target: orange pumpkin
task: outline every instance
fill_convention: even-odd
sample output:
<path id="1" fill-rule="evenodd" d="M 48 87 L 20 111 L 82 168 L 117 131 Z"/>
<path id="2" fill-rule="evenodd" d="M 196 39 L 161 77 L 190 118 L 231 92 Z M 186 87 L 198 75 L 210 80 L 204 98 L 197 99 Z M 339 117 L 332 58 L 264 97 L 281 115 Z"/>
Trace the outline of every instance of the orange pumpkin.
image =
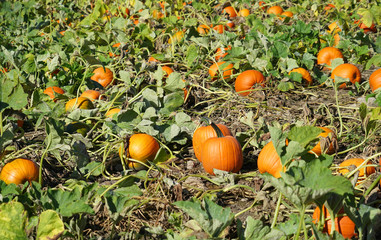
<path id="1" fill-rule="evenodd" d="M 340 58 L 344 58 L 343 55 L 339 49 L 332 47 L 326 47 L 322 49 L 321 49 L 318 54 L 317 57 L 317 64 L 326 64 L 329 66 L 331 66 L 331 62 L 333 59 Z"/>
<path id="2" fill-rule="evenodd" d="M 224 15 L 224 13 L 228 14 L 230 18 L 233 18 L 237 16 L 237 12 L 236 11 L 232 6 L 227 6 L 229 7 L 225 7 L 222 12 Z"/>
<path id="3" fill-rule="evenodd" d="M 0 173 L 0 180 L 2 180 L 7 184 L 13 183 L 17 185 L 18 184 L 24 184 L 27 180 L 30 184 L 32 180 L 36 182 L 39 176 L 39 168 L 36 163 L 30 160 L 26 159 L 18 158 L 6 164 L 2 169 Z"/>
<path id="4" fill-rule="evenodd" d="M 238 15 L 242 17 L 246 17 L 250 15 L 250 10 L 245 8 L 243 9 L 241 9 L 238 14 Z"/>
<path id="5" fill-rule="evenodd" d="M 328 4 L 324 7 L 324 11 L 325 9 L 327 11 L 332 9 L 336 7 L 332 4 Z"/>
<path id="6" fill-rule="evenodd" d="M 334 22 L 329 25 L 328 26 L 329 30 L 327 31 L 330 33 L 337 33 L 342 31 L 340 27 L 338 26 L 338 22 L 336 21 Z"/>
<path id="7" fill-rule="evenodd" d="M 267 13 L 269 14 L 280 15 L 283 11 L 282 7 L 278 6 L 273 6 L 269 8 L 268 7 Z"/>
<path id="8" fill-rule="evenodd" d="M 266 10 L 267 6 L 262 6 L 266 4 L 264 1 L 260 1 L 258 2 L 259 6 L 263 9 L 261 10 Z"/>
<path id="9" fill-rule="evenodd" d="M 356 235 L 355 232 L 355 224 L 348 216 L 340 216 L 335 218 L 335 229 L 345 238 L 351 239 L 352 237 Z M 324 218 L 328 218 L 327 219 L 324 224 L 323 228 L 323 232 L 327 233 L 331 233 L 332 222 L 330 218 L 330 215 L 327 209 L 323 206 L 322 215 L 323 213 Z M 314 211 L 313 215 L 312 217 L 315 224 L 319 222 L 320 220 L 320 214 L 321 210 L 318 206 Z M 344 212 L 342 208 L 339 212 L 340 215 L 342 215 Z"/>
<path id="10" fill-rule="evenodd" d="M 334 142 L 337 140 L 336 133 L 335 135 L 334 131 L 329 128 L 325 127 L 318 127 L 320 128 L 324 131 L 318 135 L 319 140 L 321 138 L 328 138 L 329 142 L 329 146 L 327 150 L 326 149 L 326 154 L 332 154 L 336 151 Z M 322 149 L 320 141 L 310 150 L 310 153 L 313 153 L 319 156 L 322 154 Z"/>
<path id="11" fill-rule="evenodd" d="M 270 174 L 276 178 L 280 178 L 282 169 L 285 170 L 282 166 L 281 160 L 278 154 L 277 153 L 272 141 L 269 141 L 263 148 L 259 154 L 258 157 L 257 163 L 258 169 L 260 173 L 264 173 L 266 172 Z"/>
<path id="12" fill-rule="evenodd" d="M 217 61 L 224 57 L 229 53 L 225 52 L 231 49 L 231 46 L 226 47 L 228 48 L 217 48 L 216 52 L 216 56 L 215 57 L 216 61 Z"/>
<path id="13" fill-rule="evenodd" d="M 223 78 L 226 79 L 230 77 L 233 73 L 233 69 L 234 65 L 231 63 L 229 64 L 221 70 L 219 66 L 225 63 L 225 61 L 221 61 L 221 62 L 214 63 L 214 64 L 210 66 L 209 71 L 209 73 L 212 79 L 215 79 L 218 75 L 218 71 L 222 71 L 223 73 Z"/>
<path id="14" fill-rule="evenodd" d="M 203 126 L 196 129 L 193 135 L 192 142 L 195 155 L 198 160 L 201 161 L 201 151 L 204 144 L 206 140 L 213 137 L 217 137 L 217 135 L 215 131 L 211 125 L 207 126 Z M 224 136 L 232 136 L 232 134 L 228 128 L 225 125 L 221 124 L 216 124 Z"/>
<path id="15" fill-rule="evenodd" d="M 113 118 L 114 115 L 119 113 L 119 112 L 122 110 L 118 108 L 115 108 L 108 110 L 105 115 L 106 118 Z"/>
<path id="16" fill-rule="evenodd" d="M 81 97 L 85 97 L 91 100 L 91 101 L 98 100 L 100 98 L 101 94 L 99 91 L 93 90 L 87 90 L 83 92 L 80 96 Z"/>
<path id="17" fill-rule="evenodd" d="M 155 157 L 160 147 L 156 139 L 149 135 L 142 133 L 137 134 L 133 134 L 129 140 L 127 151 L 127 157 L 136 160 L 140 161 L 141 163 L 137 162 L 128 160 L 127 158 L 126 162 L 128 167 L 136 170 L 140 170 L 146 168 L 142 163 L 146 163 L 155 159 Z M 124 159 L 124 150 L 121 145 L 119 149 L 119 154 L 122 159 Z"/>
<path id="18" fill-rule="evenodd" d="M 359 70 L 356 66 L 352 64 L 346 63 L 347 64 L 342 64 L 338 66 L 332 71 L 331 78 L 334 79 L 335 79 L 336 76 L 349 79 L 351 83 L 355 84 L 356 82 L 360 83 L 361 79 L 361 74 Z M 346 87 L 346 83 L 344 83 L 339 86 L 340 88 L 344 88 Z"/>
<path id="19" fill-rule="evenodd" d="M 230 28 L 231 29 L 235 27 L 235 23 L 231 21 L 230 21 L 226 23 L 226 26 Z"/>
<path id="20" fill-rule="evenodd" d="M 224 33 L 225 30 L 227 30 L 227 27 L 221 24 L 220 24 L 218 25 L 217 25 L 214 27 L 213 28 L 216 32 L 220 34 Z"/>
<path id="21" fill-rule="evenodd" d="M 339 173 L 344 174 L 348 173 L 349 171 L 347 167 L 351 166 L 349 165 L 354 165 L 357 167 L 365 161 L 364 159 L 360 158 L 354 158 L 343 161 L 339 166 Z M 359 171 L 359 177 L 363 177 L 365 174 L 365 172 L 367 176 L 373 174 L 371 173 L 375 173 L 375 167 L 371 166 L 366 167 L 365 165 L 364 168 L 360 168 Z M 366 171 L 364 170 L 365 168 L 366 170 Z"/>
<path id="22" fill-rule="evenodd" d="M 373 92 L 377 91 L 376 90 L 381 88 L 381 68 L 373 72 L 369 78 L 369 84 L 372 91 Z"/>
<path id="23" fill-rule="evenodd" d="M 235 89 L 238 94 L 242 96 L 246 96 L 250 94 L 250 91 L 246 91 L 252 89 L 255 84 L 259 84 L 264 85 L 265 78 L 262 73 L 256 70 L 247 70 L 238 75 L 236 79 L 235 85 Z"/>
<path id="24" fill-rule="evenodd" d="M 164 78 L 167 78 L 170 74 L 174 72 L 173 69 L 167 66 L 162 66 L 162 69 L 165 73 Z"/>
<path id="25" fill-rule="evenodd" d="M 198 26 L 197 31 L 200 35 L 204 35 L 209 33 L 210 27 L 206 25 L 202 24 L 203 25 Z"/>
<path id="26" fill-rule="evenodd" d="M 47 95 L 52 99 L 54 100 L 52 101 L 56 101 L 55 96 L 55 95 L 60 94 L 64 94 L 64 90 L 59 87 L 53 86 L 54 87 L 49 87 L 45 89 L 43 93 Z"/>
<path id="27" fill-rule="evenodd" d="M 85 97 L 77 97 L 79 98 L 75 98 L 68 101 L 65 106 L 65 111 L 68 112 L 78 108 L 81 109 L 93 109 L 94 107 L 94 106 L 90 99 L 89 99 Z"/>
<path id="28" fill-rule="evenodd" d="M 285 11 L 281 13 L 279 18 L 282 20 L 285 20 L 287 17 L 292 18 L 293 17 L 293 13 L 289 11 Z"/>
<path id="29" fill-rule="evenodd" d="M 292 70 L 289 72 L 289 76 L 292 72 L 300 73 L 302 75 L 302 79 L 306 81 L 306 85 L 311 85 L 313 81 L 313 80 L 310 74 L 306 69 L 302 68 L 297 68 Z"/>
<path id="30" fill-rule="evenodd" d="M 354 23 L 358 25 L 360 29 L 363 29 L 364 33 L 374 32 L 375 33 L 377 32 L 377 28 L 376 28 L 374 23 L 373 22 L 371 26 L 367 26 L 363 23 L 358 20 L 357 19 Z"/>
<path id="31" fill-rule="evenodd" d="M 184 37 L 185 33 L 183 31 L 179 31 L 177 32 L 173 35 L 173 36 L 168 39 L 168 42 L 169 44 L 181 42 L 181 41 Z"/>
<path id="32" fill-rule="evenodd" d="M 97 68 L 93 71 L 94 75 L 90 79 L 98 83 L 104 87 L 105 88 L 110 84 L 112 83 L 113 79 L 113 72 L 108 68 L 98 67 L 100 68 Z"/>
<path id="33" fill-rule="evenodd" d="M 206 140 L 202 146 L 201 157 L 201 161 L 206 172 L 212 175 L 215 175 L 212 169 L 216 169 L 236 173 L 242 168 L 243 162 L 243 158 L 241 146 L 236 138 L 232 136 L 224 136 L 218 127 L 213 123 L 211 125 L 216 133 L 217 137 L 213 137 Z"/>

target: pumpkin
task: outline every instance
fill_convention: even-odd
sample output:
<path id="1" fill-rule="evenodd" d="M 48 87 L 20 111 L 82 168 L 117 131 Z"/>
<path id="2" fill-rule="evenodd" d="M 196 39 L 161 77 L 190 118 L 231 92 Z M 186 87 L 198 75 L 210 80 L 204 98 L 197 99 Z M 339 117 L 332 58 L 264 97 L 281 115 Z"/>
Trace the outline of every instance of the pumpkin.
<path id="1" fill-rule="evenodd" d="M 321 49 L 318 54 L 317 57 L 317 64 L 326 64 L 329 66 L 331 66 L 331 61 L 334 59 L 339 58 L 343 58 L 343 55 L 340 50 L 334 47 L 326 47 L 322 49 Z"/>
<path id="2" fill-rule="evenodd" d="M 100 98 L 101 94 L 99 91 L 93 90 L 87 90 L 83 92 L 80 96 L 81 97 L 85 97 L 91 100 L 91 101 L 98 100 Z"/>
<path id="3" fill-rule="evenodd" d="M 218 137 L 215 131 L 211 125 L 207 125 L 209 126 L 203 126 L 196 129 L 193 135 L 192 142 L 195 155 L 198 160 L 201 161 L 201 153 L 202 147 L 207 139 L 214 137 Z M 221 124 L 216 124 L 224 136 L 232 136 L 232 134 L 229 129 L 225 125 Z"/>
<path id="4" fill-rule="evenodd" d="M 52 101 L 56 101 L 55 96 L 55 95 L 60 94 L 64 94 L 65 91 L 59 87 L 53 86 L 54 87 L 49 87 L 45 89 L 43 93 L 47 95 L 52 99 L 54 100 Z"/>
<path id="5" fill-rule="evenodd" d="M 238 14 L 238 15 L 242 17 L 246 17 L 250 15 L 250 10 L 245 8 L 243 9 L 241 9 Z"/>
<path id="6" fill-rule="evenodd" d="M 338 66 L 332 71 L 331 78 L 334 79 L 335 79 L 336 76 L 349 79 L 351 83 L 355 84 L 356 82 L 360 83 L 361 79 L 361 74 L 359 70 L 356 66 L 352 64 L 346 63 L 347 64 L 342 64 Z M 339 86 L 340 88 L 344 88 L 346 87 L 346 83 L 344 83 Z"/>
<path id="7" fill-rule="evenodd" d="M 213 28 L 217 33 L 222 34 L 226 29 L 227 31 L 227 27 L 221 24 L 217 25 L 214 27 Z"/>
<path id="8" fill-rule="evenodd" d="M 174 72 L 173 69 L 167 66 L 162 66 L 162 69 L 165 73 L 164 78 L 167 78 L 170 74 Z"/>
<path id="9" fill-rule="evenodd" d="M 321 128 L 323 131 L 318 136 L 319 139 L 324 138 L 328 138 L 329 144 L 329 146 L 327 150 L 326 149 L 326 154 L 331 154 L 335 153 L 336 150 L 335 143 L 337 139 L 336 135 L 332 129 L 325 127 L 318 127 Z M 322 154 L 322 150 L 321 143 L 320 140 L 309 152 L 318 156 L 319 156 Z M 323 151 L 325 151 L 324 148 Z"/>
<path id="10" fill-rule="evenodd" d="M 114 115 L 119 113 L 119 112 L 122 110 L 118 108 L 115 108 L 108 110 L 105 115 L 106 118 L 113 118 Z"/>
<path id="11" fill-rule="evenodd" d="M 208 33 L 209 33 L 210 27 L 204 24 L 201 25 L 197 27 L 197 31 L 200 35 L 204 35 Z"/>
<path id="12" fill-rule="evenodd" d="M 377 28 L 376 28 L 374 23 L 373 22 L 371 26 L 367 26 L 363 23 L 358 20 L 357 19 L 354 23 L 358 25 L 360 29 L 363 29 L 364 33 L 374 32 L 375 33 L 377 32 Z"/>
<path id="13" fill-rule="evenodd" d="M 224 13 L 228 14 L 230 18 L 233 18 L 237 16 L 237 12 L 236 11 L 232 6 L 227 6 L 229 7 L 225 7 L 222 12 L 224 15 Z"/>
<path id="14" fill-rule="evenodd" d="M 183 31 L 179 31 L 177 32 L 173 35 L 173 36 L 168 39 L 168 42 L 169 44 L 181 42 L 181 41 L 184 37 L 185 33 Z"/>
<path id="15" fill-rule="evenodd" d="M 18 158 L 6 164 L 5 165 L 2 169 L 0 173 L 0 180 L 2 180 L 7 184 L 13 183 L 17 185 L 18 184 L 24 184 L 27 180 L 30 184 L 32 180 L 36 182 L 39 176 L 39 168 L 36 163 L 30 160 L 26 159 Z"/>
<path id="16" fill-rule="evenodd" d="M 356 168 L 365 161 L 364 159 L 360 158 L 353 158 L 343 161 L 339 166 L 339 173 L 344 174 L 348 173 L 349 171 L 348 167 L 355 164 Z M 367 176 L 373 174 L 371 173 L 375 173 L 375 168 L 372 166 L 367 166 L 369 167 L 364 166 L 364 167 L 359 169 L 359 177 L 363 177 L 365 174 L 365 172 Z M 367 170 L 364 170 L 365 169 Z"/>
<path id="17" fill-rule="evenodd" d="M 209 71 L 209 73 L 212 79 L 216 79 L 219 74 L 218 71 L 222 71 L 223 78 L 226 79 L 230 77 L 233 73 L 233 66 L 235 66 L 231 63 L 229 64 L 221 70 L 219 66 L 225 63 L 225 61 L 221 61 L 221 62 L 214 63 L 214 64 L 210 66 Z"/>
<path id="18" fill-rule="evenodd" d="M 79 98 L 75 98 L 68 101 L 65 106 L 65 111 L 68 112 L 78 108 L 81 109 L 93 109 L 94 107 L 93 103 L 88 98 L 84 97 L 77 97 Z"/>
<path id="19" fill-rule="evenodd" d="M 243 157 L 242 150 L 240 144 L 236 138 L 230 135 L 224 136 L 221 130 L 213 123 L 210 124 L 216 133 L 217 137 L 213 137 L 206 140 L 202 146 L 201 155 L 201 161 L 205 171 L 212 175 L 215 175 L 213 169 L 236 173 L 242 168 L 243 162 Z"/>
<path id="20" fill-rule="evenodd" d="M 155 9 L 152 11 L 152 14 L 153 18 L 157 20 L 164 17 L 164 13 L 162 11 Z"/>
<path id="21" fill-rule="evenodd" d="M 278 154 L 277 153 L 272 141 L 270 141 L 263 147 L 258 156 L 257 164 L 259 172 L 261 173 L 265 173 L 266 172 L 270 174 L 276 178 L 280 178 L 281 176 L 280 174 L 283 168 L 282 165 L 281 160 Z"/>
<path id="22" fill-rule="evenodd" d="M 269 14 L 280 15 L 283 11 L 283 9 L 279 6 L 273 6 L 269 8 L 268 7 L 267 13 Z"/>
<path id="23" fill-rule="evenodd" d="M 100 68 L 97 68 L 93 71 L 94 75 L 90 79 L 98 83 L 104 87 L 105 88 L 110 84 L 112 83 L 113 79 L 113 72 L 108 68 L 98 67 Z"/>
<path id="24" fill-rule="evenodd" d="M 310 74 L 306 69 L 302 68 L 296 68 L 292 70 L 289 72 L 289 76 L 292 72 L 300 73 L 302 75 L 302 79 L 306 81 L 306 85 L 311 85 L 313 81 L 313 80 Z"/>
<path id="25" fill-rule="evenodd" d="M 355 224 L 348 216 L 339 216 L 334 219 L 335 223 L 335 229 L 345 238 L 349 238 L 350 240 L 353 236 L 357 235 L 355 233 Z M 326 217 L 327 219 L 324 224 L 323 228 L 323 232 L 327 233 L 331 233 L 332 222 L 330 218 L 330 215 L 326 207 L 324 205 L 323 208 L 322 213 L 325 219 Z M 318 207 L 314 210 L 313 216 L 312 217 L 315 224 L 319 222 L 320 218 L 321 209 Z M 342 215 L 344 212 L 342 208 L 339 212 L 340 215 Z"/>
<path id="26" fill-rule="evenodd" d="M 369 84 L 372 91 L 373 92 L 377 91 L 376 90 L 381 88 L 381 68 L 377 70 L 372 73 L 369 78 Z"/>
<path id="27" fill-rule="evenodd" d="M 267 4 L 263 1 L 260 1 L 258 2 L 259 6 L 263 9 L 261 10 L 266 10 L 267 6 L 261 6 Z"/>
<path id="28" fill-rule="evenodd" d="M 90 130 L 91 128 L 86 124 L 82 122 L 73 122 L 65 126 L 65 131 L 71 134 L 79 133 L 80 134 L 83 136 L 87 136 L 86 135 Z"/>
<path id="29" fill-rule="evenodd" d="M 251 93 L 249 92 L 251 91 L 246 91 L 252 89 L 254 85 L 258 83 L 263 85 L 265 78 L 262 73 L 256 70 L 246 70 L 238 75 L 235 82 L 235 89 L 238 94 L 242 96 L 246 96 Z"/>
<path id="30" fill-rule="evenodd" d="M 330 33 L 335 33 L 335 34 L 342 31 L 340 27 L 338 25 L 337 21 L 334 22 L 329 25 L 328 26 L 329 30 L 327 31 Z"/>
<path id="31" fill-rule="evenodd" d="M 129 142 L 127 148 L 127 158 L 132 158 L 141 162 L 131 161 L 126 159 L 127 166 L 132 169 L 139 170 L 146 168 L 142 163 L 146 163 L 155 159 L 155 157 L 160 147 L 156 139 L 149 135 L 142 133 L 138 134 L 134 134 L 130 137 Z M 121 145 L 119 149 L 119 155 L 121 159 L 125 159 L 124 154 L 125 151 Z"/>
<path id="32" fill-rule="evenodd" d="M 292 18 L 293 17 L 293 13 L 289 11 L 285 11 L 281 13 L 279 18 L 282 20 L 285 20 L 287 17 Z"/>
<path id="33" fill-rule="evenodd" d="M 229 21 L 226 23 L 226 27 L 227 26 L 231 29 L 235 27 L 235 23 L 231 21 Z"/>
<path id="34" fill-rule="evenodd" d="M 216 56 L 215 57 L 216 61 L 217 61 L 224 57 L 228 54 L 227 51 L 230 50 L 231 50 L 231 46 L 226 47 L 228 48 L 217 48 L 216 52 Z"/>
<path id="35" fill-rule="evenodd" d="M 325 9 L 327 11 L 332 9 L 336 7 L 332 4 L 328 4 L 324 7 L 324 11 Z"/>

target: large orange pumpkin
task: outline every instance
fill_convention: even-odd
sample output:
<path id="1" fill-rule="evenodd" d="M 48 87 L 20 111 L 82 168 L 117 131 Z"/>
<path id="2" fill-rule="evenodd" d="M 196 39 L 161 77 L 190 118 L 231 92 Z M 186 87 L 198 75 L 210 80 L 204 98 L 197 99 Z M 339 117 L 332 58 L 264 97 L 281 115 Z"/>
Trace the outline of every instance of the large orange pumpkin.
<path id="1" fill-rule="evenodd" d="M 340 58 L 344 58 L 343 55 L 339 49 L 332 47 L 326 47 L 322 49 L 321 49 L 318 54 L 317 57 L 317 64 L 326 64 L 329 66 L 331 66 L 331 62 L 333 59 Z"/>
<path id="2" fill-rule="evenodd" d="M 68 101 L 65 106 L 65 111 L 68 112 L 78 108 L 81 109 L 93 109 L 94 107 L 94 106 L 91 101 L 91 100 L 85 97 L 77 97 L 79 98 L 75 98 Z"/>
<path id="3" fill-rule="evenodd" d="M 218 70 L 222 71 L 223 73 L 223 78 L 226 79 L 230 77 L 233 73 L 233 69 L 234 65 L 231 63 L 227 65 L 227 66 L 222 69 L 221 70 L 219 66 L 225 63 L 225 61 L 221 61 L 221 62 L 214 63 L 214 64 L 210 66 L 209 71 L 209 73 L 212 79 L 218 78 L 216 77 L 220 74 L 218 74 Z"/>
<path id="4" fill-rule="evenodd" d="M 105 113 L 105 117 L 108 118 L 113 118 L 114 115 L 119 113 L 121 110 L 120 108 L 114 108 L 109 110 Z"/>
<path id="5" fill-rule="evenodd" d="M 87 90 L 83 92 L 80 96 L 81 97 L 85 97 L 91 100 L 91 101 L 98 100 L 100 98 L 101 94 L 99 91 L 93 90 Z"/>
<path id="6" fill-rule="evenodd" d="M 270 14 L 280 15 L 283 11 L 282 7 L 278 6 L 273 6 L 269 8 L 268 7 L 267 13 Z"/>
<path id="7" fill-rule="evenodd" d="M 272 141 L 269 141 L 263 148 L 259 154 L 258 157 L 257 163 L 258 169 L 260 173 L 264 173 L 266 172 L 272 175 L 276 178 L 280 178 L 282 169 L 284 169 L 282 166 L 281 160 L 278 154 L 277 153 Z"/>
<path id="8" fill-rule="evenodd" d="M 220 34 L 225 33 L 223 32 L 228 29 L 227 28 L 225 25 L 219 24 L 213 27 L 213 28 L 216 32 Z"/>
<path id="9" fill-rule="evenodd" d="M 214 137 L 218 137 L 215 131 L 211 125 L 207 125 L 209 126 L 203 126 L 196 129 L 193 135 L 192 142 L 195 155 L 198 160 L 201 161 L 201 153 L 202 147 L 207 139 Z M 228 127 L 222 124 L 216 124 L 219 129 L 220 129 L 224 136 L 232 136 L 232 134 L 228 128 Z"/>
<path id="10" fill-rule="evenodd" d="M 204 35 L 208 33 L 209 33 L 210 29 L 210 27 L 204 24 L 201 25 L 197 27 L 197 32 L 202 35 Z"/>
<path id="11" fill-rule="evenodd" d="M 340 216 L 335 218 L 335 229 L 345 238 L 349 238 L 350 240 L 353 236 L 357 235 L 355 233 L 355 224 L 348 216 Z M 323 206 L 323 208 L 322 213 L 325 218 L 327 218 L 323 227 L 323 232 L 327 233 L 331 233 L 332 222 L 330 218 L 330 215 L 327 209 Z M 314 223 L 318 223 L 320 219 L 320 214 L 321 210 L 318 206 L 314 211 L 312 218 Z M 342 215 L 345 211 L 341 210 L 340 209 L 339 214 Z"/>
<path id="12" fill-rule="evenodd" d="M 155 157 L 160 147 L 156 139 L 149 135 L 142 133 L 137 134 L 133 134 L 129 140 L 127 151 L 127 158 L 132 158 L 141 162 L 131 161 L 127 159 L 126 162 L 128 167 L 136 170 L 140 170 L 146 167 L 141 163 L 146 163 L 155 159 Z M 125 156 L 124 150 L 121 145 L 119 149 L 119 156 L 123 159 L 125 159 L 124 154 Z"/>
<path id="13" fill-rule="evenodd" d="M 241 9 L 238 13 L 238 15 L 242 17 L 246 17 L 250 15 L 250 10 L 248 9 L 245 8 Z"/>
<path id="14" fill-rule="evenodd" d="M 227 6 L 229 7 L 225 7 L 222 12 L 223 13 L 224 13 L 228 14 L 230 18 L 233 18 L 237 16 L 237 12 L 236 11 L 232 6 Z"/>
<path id="15" fill-rule="evenodd" d="M 292 70 L 288 73 L 291 74 L 293 72 L 300 73 L 302 75 L 302 79 L 306 81 L 306 85 L 311 85 L 313 81 L 313 80 L 310 74 L 306 69 L 302 68 L 296 68 Z"/>
<path id="16" fill-rule="evenodd" d="M 365 161 L 364 159 L 360 158 L 353 158 L 343 161 L 339 166 L 339 171 L 341 174 L 345 174 L 349 172 L 349 170 L 347 167 L 351 166 L 349 165 L 354 165 L 357 167 Z M 375 167 L 371 166 L 364 166 L 364 167 L 359 169 L 359 177 L 363 177 L 365 174 L 365 172 L 367 176 L 375 172 Z M 366 171 L 364 170 L 365 168 L 366 170 Z"/>
<path id="17" fill-rule="evenodd" d="M 352 64 L 346 63 L 347 64 L 342 64 L 338 66 L 332 71 L 331 78 L 334 79 L 337 77 L 347 78 L 349 79 L 351 83 L 355 84 L 356 82 L 360 83 L 361 79 L 361 74 L 359 70 L 356 66 Z M 346 87 L 346 83 L 344 83 L 339 86 L 340 88 L 344 88 Z"/>
<path id="18" fill-rule="evenodd" d="M 36 163 L 30 160 L 26 159 L 18 158 L 6 164 L 2 169 L 0 173 L 0 179 L 4 181 L 7 184 L 13 183 L 17 185 L 18 184 L 23 184 L 27 181 L 29 182 L 33 181 L 37 181 L 37 180 L 39 176 L 39 168 Z"/>
<path id="19" fill-rule="evenodd" d="M 90 79 L 96 82 L 97 82 L 105 88 L 110 84 L 112 83 L 113 79 L 113 72 L 108 68 L 98 67 L 100 68 L 97 68 L 93 71 L 94 75 Z"/>
<path id="20" fill-rule="evenodd" d="M 243 162 L 243 158 L 241 146 L 236 138 L 232 136 L 224 136 L 218 127 L 213 123 L 211 125 L 216 133 L 217 137 L 213 137 L 206 140 L 202 146 L 201 157 L 201 161 L 206 172 L 212 175 L 214 175 L 213 169 L 216 169 L 236 173 L 242 168 Z"/>
<path id="21" fill-rule="evenodd" d="M 238 94 L 242 96 L 246 96 L 251 93 L 249 92 L 251 91 L 246 91 L 252 89 L 255 84 L 263 84 L 265 80 L 265 78 L 262 73 L 256 70 L 247 70 L 238 75 L 236 79 L 235 85 L 235 89 Z"/>
<path id="22" fill-rule="evenodd" d="M 378 89 L 381 88 L 381 68 L 373 72 L 369 78 L 369 84 L 372 91 L 373 92 L 374 92 Z"/>
<path id="23" fill-rule="evenodd" d="M 59 87 L 53 86 L 54 87 L 49 87 L 45 89 L 43 93 L 47 95 L 52 99 L 54 100 L 52 101 L 56 101 L 55 96 L 55 95 L 60 94 L 64 94 L 64 90 Z"/>
<path id="24" fill-rule="evenodd" d="M 321 138 L 328 138 L 329 146 L 327 150 L 326 149 L 326 154 L 331 154 L 335 153 L 336 149 L 335 148 L 335 142 L 337 139 L 336 135 L 332 129 L 325 127 L 318 127 L 320 128 L 324 131 L 318 135 L 319 140 Z M 322 154 L 322 149 L 320 141 L 310 150 L 310 153 L 313 153 L 319 156 Z"/>

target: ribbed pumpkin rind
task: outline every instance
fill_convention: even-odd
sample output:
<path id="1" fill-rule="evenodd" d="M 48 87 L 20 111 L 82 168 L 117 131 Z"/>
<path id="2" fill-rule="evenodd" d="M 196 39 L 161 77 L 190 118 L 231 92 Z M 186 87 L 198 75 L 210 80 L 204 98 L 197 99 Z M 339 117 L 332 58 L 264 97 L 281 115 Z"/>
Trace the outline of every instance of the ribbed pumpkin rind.
<path id="1" fill-rule="evenodd" d="M 38 179 L 39 174 L 38 170 L 39 170 L 38 166 L 33 161 L 26 159 L 18 158 L 6 164 L 1 171 L 0 175 L 0 179 L 4 181 L 7 184 L 13 183 L 18 184 L 22 184 L 28 181 L 28 182 L 35 181 Z"/>

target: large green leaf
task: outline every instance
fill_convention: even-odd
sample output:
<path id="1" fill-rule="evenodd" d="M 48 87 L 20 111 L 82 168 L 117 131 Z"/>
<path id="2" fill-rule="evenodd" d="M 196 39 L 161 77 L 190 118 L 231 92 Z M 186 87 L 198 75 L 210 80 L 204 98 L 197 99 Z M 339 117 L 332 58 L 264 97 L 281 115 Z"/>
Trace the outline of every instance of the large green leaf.
<path id="1" fill-rule="evenodd" d="M 0 204 L 0 235 L 2 239 L 13 240 L 28 240 L 25 230 L 26 223 L 27 219 L 27 215 L 23 205 L 18 202 L 11 202 L 7 203 Z"/>
<path id="2" fill-rule="evenodd" d="M 45 240 L 56 239 L 64 232 L 64 224 L 58 214 L 58 213 L 53 210 L 47 210 L 43 212 L 42 212 L 39 217 L 39 222 L 37 230 L 37 239 L 41 240 Z"/>
<path id="3" fill-rule="evenodd" d="M 282 232 L 276 229 L 272 229 L 268 226 L 265 226 L 262 221 L 258 219 L 254 219 L 250 216 L 248 216 L 246 220 L 246 226 L 243 231 L 242 227 L 238 226 L 237 230 L 239 235 L 239 239 L 242 240 L 255 240 L 259 239 L 263 240 L 278 239 L 283 239 L 285 236 Z"/>

